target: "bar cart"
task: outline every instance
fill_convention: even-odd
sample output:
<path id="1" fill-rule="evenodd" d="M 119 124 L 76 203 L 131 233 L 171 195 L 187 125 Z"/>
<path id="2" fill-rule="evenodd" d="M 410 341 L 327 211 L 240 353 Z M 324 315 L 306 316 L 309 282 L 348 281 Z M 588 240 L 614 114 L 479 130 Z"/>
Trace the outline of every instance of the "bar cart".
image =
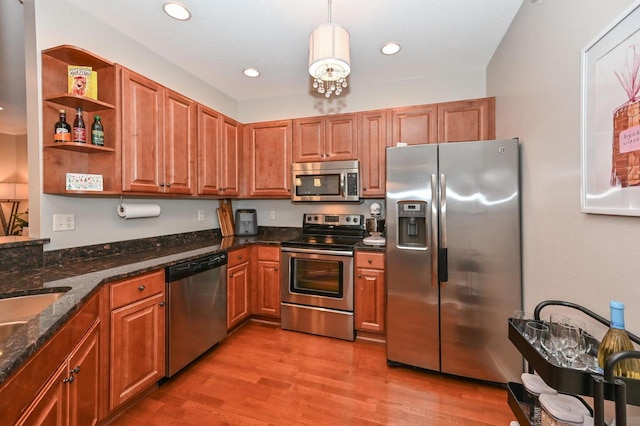
<path id="1" fill-rule="evenodd" d="M 594 426 L 606 426 L 604 419 L 604 400 L 615 401 L 615 410 L 616 426 L 627 426 L 626 411 L 627 404 L 640 406 L 640 380 L 616 377 L 613 376 L 614 366 L 623 359 L 632 358 L 640 358 L 640 351 L 626 351 L 617 353 L 609 357 L 604 370 L 604 374 L 600 374 L 558 366 L 550 362 L 536 349 L 525 338 L 518 329 L 514 319 L 510 318 L 508 322 L 508 333 L 509 339 L 528 362 L 530 373 L 536 372 L 548 385 L 561 393 L 579 396 L 588 396 L 593 397 L 593 407 L 588 407 L 593 414 Z M 522 384 L 511 382 L 508 385 L 508 404 L 521 426 L 533 424 L 528 414 L 531 401 L 527 395 Z M 554 300 L 548 300 L 538 304 L 534 311 L 534 321 L 540 321 L 540 313 L 543 308 L 554 305 L 575 309 L 607 327 L 609 326 L 609 320 L 584 307 L 570 302 Z M 640 344 L 640 337 L 628 332 L 630 338 L 635 344 Z M 599 342 L 594 342 L 592 351 L 596 353 Z"/>

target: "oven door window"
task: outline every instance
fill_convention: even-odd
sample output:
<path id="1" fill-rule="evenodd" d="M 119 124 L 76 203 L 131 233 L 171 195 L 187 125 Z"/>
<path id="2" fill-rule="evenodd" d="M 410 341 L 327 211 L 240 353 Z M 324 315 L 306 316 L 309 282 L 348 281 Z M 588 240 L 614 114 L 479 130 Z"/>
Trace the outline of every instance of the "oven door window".
<path id="1" fill-rule="evenodd" d="M 291 273 L 290 292 L 295 293 L 323 296 L 335 298 L 343 298 L 343 262 L 339 261 L 297 258 L 292 258 L 291 263 Z"/>
<path id="2" fill-rule="evenodd" d="M 295 175 L 295 195 L 300 196 L 337 196 L 341 195 L 341 174 L 336 173 L 334 174 Z"/>

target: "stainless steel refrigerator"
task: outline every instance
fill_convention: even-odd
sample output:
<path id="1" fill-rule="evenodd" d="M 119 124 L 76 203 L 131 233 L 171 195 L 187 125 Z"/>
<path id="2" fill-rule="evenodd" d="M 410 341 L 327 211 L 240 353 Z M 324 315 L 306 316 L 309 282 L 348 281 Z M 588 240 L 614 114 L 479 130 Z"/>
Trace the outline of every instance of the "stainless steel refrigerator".
<path id="1" fill-rule="evenodd" d="M 387 358 L 390 363 L 399 363 L 460 376 L 502 383 L 518 380 L 523 368 L 522 357 L 508 339 L 507 319 L 522 305 L 520 184 L 519 179 L 519 145 L 517 139 L 507 140 L 418 145 L 387 148 L 386 229 L 387 331 Z"/>

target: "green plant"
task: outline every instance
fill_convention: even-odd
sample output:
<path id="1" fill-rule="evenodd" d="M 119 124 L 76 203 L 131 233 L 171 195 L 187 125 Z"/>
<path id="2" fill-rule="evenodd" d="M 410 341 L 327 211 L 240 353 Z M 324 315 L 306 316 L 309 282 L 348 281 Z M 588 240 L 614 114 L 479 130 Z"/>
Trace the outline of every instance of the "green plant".
<path id="1" fill-rule="evenodd" d="M 26 211 L 19 213 L 14 214 L 14 223 L 10 233 L 13 235 L 22 235 L 23 229 L 29 226 L 28 219 L 28 208 Z M 26 219 L 20 217 L 25 215 Z"/>

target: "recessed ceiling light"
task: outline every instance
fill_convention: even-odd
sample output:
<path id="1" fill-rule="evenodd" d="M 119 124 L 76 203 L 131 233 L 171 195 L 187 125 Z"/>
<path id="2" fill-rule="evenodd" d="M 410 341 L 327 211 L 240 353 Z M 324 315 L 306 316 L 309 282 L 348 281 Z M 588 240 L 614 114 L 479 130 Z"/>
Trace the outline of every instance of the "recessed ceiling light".
<path id="1" fill-rule="evenodd" d="M 391 55 L 395 54 L 399 52 L 401 48 L 399 44 L 395 42 L 391 42 L 384 44 L 381 49 L 381 52 L 386 55 Z"/>
<path id="2" fill-rule="evenodd" d="M 165 2 L 162 6 L 164 12 L 173 18 L 182 21 L 190 19 L 191 15 L 190 11 L 183 5 L 179 3 L 173 2 Z"/>
<path id="3" fill-rule="evenodd" d="M 260 73 L 257 69 L 253 68 L 247 68 L 243 70 L 243 74 L 248 77 L 254 78 L 259 76 L 260 74 Z"/>
<path id="4" fill-rule="evenodd" d="M 4 108 L 0 106 L 0 110 L 1 112 Z"/>

